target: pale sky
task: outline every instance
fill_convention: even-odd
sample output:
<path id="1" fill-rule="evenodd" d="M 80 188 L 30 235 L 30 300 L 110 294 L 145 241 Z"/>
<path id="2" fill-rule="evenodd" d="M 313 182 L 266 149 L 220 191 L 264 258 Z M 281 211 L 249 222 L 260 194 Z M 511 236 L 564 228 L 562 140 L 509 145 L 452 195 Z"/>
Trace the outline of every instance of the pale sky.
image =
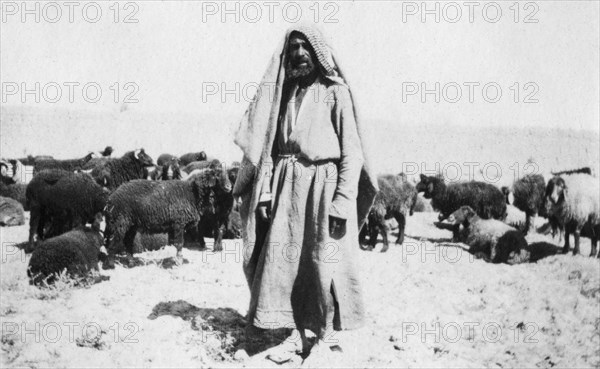
<path id="1" fill-rule="evenodd" d="M 431 13 L 422 21 L 422 2 L 360 1 L 359 2 L 300 2 L 303 22 L 317 21 L 331 40 L 338 58 L 343 62 L 365 118 L 409 123 L 522 126 L 567 127 L 599 131 L 599 68 L 600 6 L 598 1 L 543 1 L 518 3 L 518 15 L 513 2 L 474 2 L 472 23 L 465 2 L 427 2 L 429 10 L 439 6 L 439 23 Z M 124 89 L 124 83 L 131 82 L 140 88 L 134 97 L 140 102 L 127 105 L 127 109 L 142 112 L 181 112 L 210 117 L 231 125 L 243 114 L 252 96 L 217 95 L 203 96 L 203 86 L 211 85 L 244 91 L 244 86 L 260 81 L 269 58 L 296 14 L 297 3 L 275 5 L 268 2 L 241 3 L 229 2 L 227 8 L 234 11 L 222 21 L 222 2 L 179 1 L 140 1 L 120 4 L 119 22 L 114 24 L 114 2 L 99 2 L 102 13 L 97 23 L 88 22 L 82 15 L 83 3 L 73 10 L 73 23 L 69 21 L 68 7 L 61 5 L 62 15 L 55 24 L 47 21 L 56 18 L 56 9 L 40 7 L 40 23 L 30 14 L 22 23 L 21 2 L 3 1 L 1 31 L 1 80 L 5 89 L 25 82 L 30 89 L 38 81 L 42 87 L 54 82 L 62 86 L 63 97 L 55 104 L 44 101 L 35 104 L 33 96 L 7 95 L 2 105 L 33 106 L 120 111 L 125 97 L 133 88 Z M 420 93 L 403 96 L 403 85 L 433 90 L 438 82 L 445 93 L 438 104 L 431 93 L 423 103 Z M 81 86 L 93 81 L 101 87 L 103 95 L 97 104 L 83 101 Z M 502 93 L 497 103 L 484 101 L 482 86 L 500 86 Z M 76 82 L 74 103 L 68 102 L 66 82 Z M 118 81 L 121 93 L 116 104 L 111 88 Z M 449 102 L 456 97 L 456 85 L 461 87 L 462 98 L 456 103 Z M 138 23 L 124 23 L 123 18 L 131 12 Z M 87 8 L 89 19 L 95 17 L 95 5 Z M 473 102 L 469 102 L 469 86 L 473 82 Z M 495 89 L 488 89 L 487 98 L 495 98 Z M 538 103 L 523 103 L 526 96 Z M 494 24 L 497 7 L 502 13 Z M 269 20 L 269 9 L 273 10 L 273 18 Z"/>

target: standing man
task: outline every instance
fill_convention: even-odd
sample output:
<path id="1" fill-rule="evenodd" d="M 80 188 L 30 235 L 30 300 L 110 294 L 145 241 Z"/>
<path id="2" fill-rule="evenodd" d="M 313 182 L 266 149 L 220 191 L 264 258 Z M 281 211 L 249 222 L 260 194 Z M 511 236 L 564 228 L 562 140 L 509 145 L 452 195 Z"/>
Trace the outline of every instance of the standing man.
<path id="1" fill-rule="evenodd" d="M 335 330 L 358 328 L 364 323 L 364 308 L 358 272 L 358 231 L 370 209 L 377 189 L 376 179 L 369 166 L 353 96 L 337 60 L 320 32 L 313 27 L 296 27 L 289 30 L 270 62 L 255 98 L 251 103 L 236 133 L 235 141 L 245 154 L 233 195 L 242 197 L 241 215 L 243 224 L 244 246 L 244 270 L 251 292 L 251 300 L 247 318 L 250 325 L 264 329 L 297 328 L 302 338 L 302 348 L 305 355 L 311 351 L 305 336 L 305 328 L 316 333 L 318 348 L 328 346 L 327 338 Z"/>

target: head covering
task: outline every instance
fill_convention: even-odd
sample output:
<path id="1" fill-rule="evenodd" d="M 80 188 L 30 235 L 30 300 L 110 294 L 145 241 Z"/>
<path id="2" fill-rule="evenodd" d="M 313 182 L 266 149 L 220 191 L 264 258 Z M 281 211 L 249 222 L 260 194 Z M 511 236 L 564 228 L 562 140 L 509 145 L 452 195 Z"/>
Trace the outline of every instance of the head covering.
<path id="1" fill-rule="evenodd" d="M 242 220 L 246 214 L 250 219 L 247 228 L 251 233 L 254 224 L 253 215 L 257 205 L 261 185 L 267 171 L 272 171 L 271 151 L 276 134 L 285 73 L 290 35 L 294 32 L 298 32 L 305 36 L 314 51 L 323 76 L 334 83 L 348 85 L 348 81 L 331 47 L 320 30 L 312 25 L 299 25 L 288 29 L 284 38 L 277 48 L 269 63 L 254 100 L 250 104 L 236 131 L 234 142 L 242 149 L 244 157 L 234 188 L 234 196 L 242 196 L 242 202 L 248 213 L 241 212 Z M 357 206 L 359 227 L 361 227 L 372 205 L 374 197 L 378 189 L 376 176 L 371 169 L 368 151 L 365 147 L 363 129 L 358 113 L 356 101 L 350 89 L 356 123 L 363 150 L 364 163 L 359 182 L 358 202 Z M 253 237 L 245 238 L 246 242 L 254 242 Z"/>

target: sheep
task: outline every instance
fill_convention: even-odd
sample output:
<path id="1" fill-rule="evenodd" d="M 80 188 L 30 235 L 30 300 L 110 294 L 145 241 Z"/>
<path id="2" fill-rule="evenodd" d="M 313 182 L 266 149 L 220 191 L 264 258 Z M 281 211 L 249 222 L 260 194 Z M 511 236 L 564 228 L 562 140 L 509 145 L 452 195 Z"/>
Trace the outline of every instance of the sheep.
<path id="1" fill-rule="evenodd" d="M 493 219 L 481 219 L 470 206 L 462 206 L 448 217 L 448 221 L 455 226 L 463 225 L 465 228 L 460 234 L 459 241 L 466 243 L 469 247 L 469 252 L 483 258 L 487 261 L 494 263 L 503 263 L 514 264 L 528 260 L 527 243 L 524 236 L 521 232 L 499 220 Z"/>
<path id="2" fill-rule="evenodd" d="M 524 234 L 527 234 L 530 230 L 534 223 L 532 220 L 540 213 L 540 215 L 545 215 L 544 197 L 545 193 L 546 183 L 543 176 L 538 174 L 530 174 L 514 182 L 511 190 L 507 188 L 503 188 L 508 202 L 510 194 L 512 193 L 512 205 L 524 212 L 526 216 Z"/>
<path id="3" fill-rule="evenodd" d="M 573 252 L 574 255 L 579 253 L 579 240 L 582 229 L 587 224 L 593 232 L 600 223 L 600 185 L 598 179 L 587 174 L 573 174 L 571 175 L 555 176 L 548 181 L 545 193 L 545 201 L 546 209 L 549 215 L 553 216 L 557 219 L 559 226 L 564 227 L 565 233 L 565 243 L 563 249 L 563 253 L 568 253 L 570 248 L 569 239 L 570 233 L 574 233 L 575 245 Z M 592 232 L 592 251 L 589 256 L 594 256 L 597 248 L 598 233 Z"/>
<path id="4" fill-rule="evenodd" d="M 396 243 L 400 245 L 404 242 L 404 234 L 406 222 L 406 217 L 413 214 L 417 199 L 418 194 L 414 186 L 407 181 L 407 177 L 403 172 L 398 175 L 381 175 L 378 177 L 379 193 L 375 196 L 374 205 L 368 217 L 368 227 L 370 238 L 370 245 L 369 249 L 372 250 L 376 243 L 378 231 L 382 233 L 384 244 L 381 252 L 386 252 L 389 247 L 387 236 L 388 226 L 387 228 L 386 219 L 395 218 L 398 224 L 398 237 Z"/>
<path id="5" fill-rule="evenodd" d="M 81 170 L 85 172 L 91 172 L 95 168 L 103 165 L 112 159 L 109 157 L 94 157 L 91 159 L 86 163 L 82 166 Z"/>
<path id="6" fill-rule="evenodd" d="M 96 216 L 102 212 L 108 197 L 108 191 L 101 187 L 88 174 L 76 173 L 54 169 L 39 172 L 27 186 L 26 193 L 27 202 L 31 212 L 30 216 L 29 245 L 32 249 L 37 240 L 54 236 L 86 223 L 99 223 Z M 44 232 L 45 227 L 51 219 L 51 232 Z"/>
<path id="7" fill-rule="evenodd" d="M 130 259 L 133 251 L 133 242 L 136 232 L 147 233 L 169 233 L 169 244 L 175 244 L 177 251 L 177 259 L 181 259 L 184 231 L 187 226 L 198 226 L 204 218 L 215 216 L 221 206 L 220 199 L 225 195 L 231 196 L 232 188 L 225 171 L 221 169 L 209 169 L 198 175 L 185 181 L 178 180 L 159 182 L 144 180 L 136 180 L 125 183 L 110 195 L 106 207 L 106 230 L 105 235 L 110 258 L 105 268 L 114 268 L 114 255 L 123 250 L 118 249 L 122 244 Z M 215 243 L 215 247 L 220 246 Z"/>
<path id="8" fill-rule="evenodd" d="M 144 149 L 142 148 L 137 150 L 128 152 L 122 157 L 117 159 L 111 159 L 102 165 L 96 167 L 92 170 L 91 174 L 98 184 L 112 191 L 116 190 L 122 184 L 131 180 L 145 178 L 145 167 L 154 166 L 153 161 L 151 157 L 145 153 Z"/>
<path id="9" fill-rule="evenodd" d="M 45 155 L 35 156 L 29 155 L 26 157 L 16 159 L 19 161 L 24 165 L 29 166 L 34 166 L 36 161 L 53 160 L 55 159 L 51 156 L 43 156 Z"/>
<path id="10" fill-rule="evenodd" d="M 221 163 L 218 159 L 214 159 L 210 161 L 196 161 L 183 165 L 181 161 L 179 162 L 183 166 L 182 170 L 189 175 L 193 172 L 196 171 L 201 171 L 208 168 L 215 168 L 221 165 Z"/>
<path id="11" fill-rule="evenodd" d="M 214 242 L 213 251 L 222 251 L 222 240 L 228 229 L 228 226 L 231 222 L 230 216 L 235 207 L 239 211 L 239 205 L 231 193 L 221 193 L 219 197 L 216 201 L 217 206 L 215 214 L 203 218 L 196 229 L 190 228 L 186 229 L 186 235 L 191 242 L 198 242 L 201 248 L 206 248 L 204 237 L 210 237 L 214 238 Z M 224 165 L 215 159 L 208 169 L 195 169 L 186 180 L 193 180 L 207 170 L 221 170 L 225 172 L 232 187 L 236 180 L 239 167 L 235 168 L 225 169 Z"/>
<path id="12" fill-rule="evenodd" d="M 84 157 L 79 159 L 61 160 L 50 159 L 46 160 L 35 160 L 33 172 L 34 174 L 47 169 L 62 169 L 67 171 L 71 171 L 82 170 L 83 166 L 94 157 L 94 153 L 89 153 Z"/>
<path id="13" fill-rule="evenodd" d="M 240 214 L 238 210 L 233 209 L 230 214 L 228 218 L 228 222 L 225 230 L 223 234 L 223 239 L 238 239 L 242 238 L 242 223 Z"/>
<path id="14" fill-rule="evenodd" d="M 191 163 L 197 161 L 205 161 L 207 160 L 207 156 L 205 152 L 201 151 L 202 152 L 192 153 L 187 153 L 179 157 L 181 166 L 185 166 Z"/>
<path id="15" fill-rule="evenodd" d="M 18 183 L 7 185 L 0 181 L 0 196 L 1 196 L 13 199 L 19 202 L 23 207 L 26 212 L 30 210 L 26 200 L 26 192 L 27 184 L 22 183 Z"/>
<path id="16" fill-rule="evenodd" d="M 30 280 L 30 284 L 38 286 L 43 285 L 43 283 L 51 284 L 55 282 L 57 276 L 65 270 L 70 277 L 87 277 L 92 270 L 99 270 L 98 265 L 99 261 L 106 262 L 106 250 L 103 245 L 103 238 L 101 234 L 98 230 L 88 229 L 77 229 L 46 240 L 40 243 L 36 249 L 32 254 L 29 264 L 27 274 Z"/>
<path id="17" fill-rule="evenodd" d="M 428 176 L 421 174 L 420 179 L 422 180 L 416 185 L 417 192 L 423 192 L 426 199 L 431 199 L 431 204 L 433 209 L 441 213 L 438 217 L 439 221 L 443 221 L 453 212 L 457 210 L 464 205 L 469 205 L 476 211 L 477 215 L 484 219 L 489 219 L 491 218 L 501 220 L 505 219 L 507 206 L 505 197 L 501 191 L 493 185 L 482 182 L 472 181 L 446 185 L 441 176 Z M 459 227 L 457 225 L 453 230 L 454 239 L 458 236 Z"/>
<path id="18" fill-rule="evenodd" d="M 24 166 L 20 161 L 16 160 L 0 160 L 0 170 L 1 172 L 0 179 L 3 184 L 8 185 L 17 184 L 22 182 L 24 178 Z M 8 174 L 10 169 L 12 173 Z"/>
<path id="19" fill-rule="evenodd" d="M 108 146 L 99 154 L 103 157 L 109 157 L 111 156 L 113 152 L 113 148 L 110 146 Z"/>
<path id="20" fill-rule="evenodd" d="M 13 199 L 19 202 L 26 212 L 29 210 L 27 205 L 25 196 L 26 184 L 22 183 L 23 173 L 23 165 L 17 160 L 11 160 L 7 162 L 5 161 L 0 162 L 0 168 L 2 168 L 2 173 L 0 177 L 0 196 L 1 196 Z M 13 176 L 8 176 L 8 168 L 11 163 L 13 168 Z"/>
<path id="21" fill-rule="evenodd" d="M 11 198 L 4 197 L 0 196 L 0 226 L 17 226 L 22 225 L 25 223 L 23 206 L 17 201 Z"/>
<path id="22" fill-rule="evenodd" d="M 166 163 L 171 161 L 175 159 L 179 160 L 176 156 L 166 153 L 164 153 L 159 156 L 157 160 L 157 165 L 160 166 L 164 165 Z"/>
<path id="23" fill-rule="evenodd" d="M 150 174 L 150 179 L 155 180 L 165 180 L 182 179 L 183 177 L 182 173 L 179 166 L 178 159 L 175 157 L 170 160 L 157 165 L 154 171 Z"/>
<path id="24" fill-rule="evenodd" d="M 376 199 L 368 215 L 367 220 L 364 224 L 359 234 L 359 245 L 364 245 L 367 234 L 369 237 L 369 244 L 366 249 L 367 250 L 372 251 L 376 244 L 378 233 L 381 233 L 383 239 L 384 247 L 387 251 L 388 243 L 388 238 L 387 236 L 389 229 L 386 219 L 386 208 L 383 201 L 377 201 L 378 195 L 376 195 Z M 384 252 L 383 248 L 381 252 Z"/>

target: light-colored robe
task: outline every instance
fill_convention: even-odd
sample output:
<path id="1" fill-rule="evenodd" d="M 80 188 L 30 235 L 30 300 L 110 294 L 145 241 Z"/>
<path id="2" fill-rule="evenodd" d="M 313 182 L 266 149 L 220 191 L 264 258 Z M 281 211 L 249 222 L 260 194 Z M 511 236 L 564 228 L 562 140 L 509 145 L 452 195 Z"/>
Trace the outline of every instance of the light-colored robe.
<path id="1" fill-rule="evenodd" d="M 267 174 L 262 185 L 263 193 L 270 187 L 272 198 L 271 221 L 260 250 L 256 250 L 250 307 L 248 315 L 249 322 L 260 328 L 275 328 L 300 326 L 317 331 L 335 317 L 334 329 L 354 328 L 363 324 L 364 314 L 362 297 L 358 274 L 357 255 L 360 250 L 358 246 L 357 202 L 358 184 L 363 162 L 361 143 L 357 129 L 349 90 L 346 86 L 319 78 L 307 90 L 299 107 L 291 132 L 288 137 L 285 122 L 291 122 L 289 104 L 285 117 L 281 121 L 272 156 L 274 167 L 272 180 Z M 338 241 L 329 236 L 329 215 L 346 219 L 346 234 Z"/>

